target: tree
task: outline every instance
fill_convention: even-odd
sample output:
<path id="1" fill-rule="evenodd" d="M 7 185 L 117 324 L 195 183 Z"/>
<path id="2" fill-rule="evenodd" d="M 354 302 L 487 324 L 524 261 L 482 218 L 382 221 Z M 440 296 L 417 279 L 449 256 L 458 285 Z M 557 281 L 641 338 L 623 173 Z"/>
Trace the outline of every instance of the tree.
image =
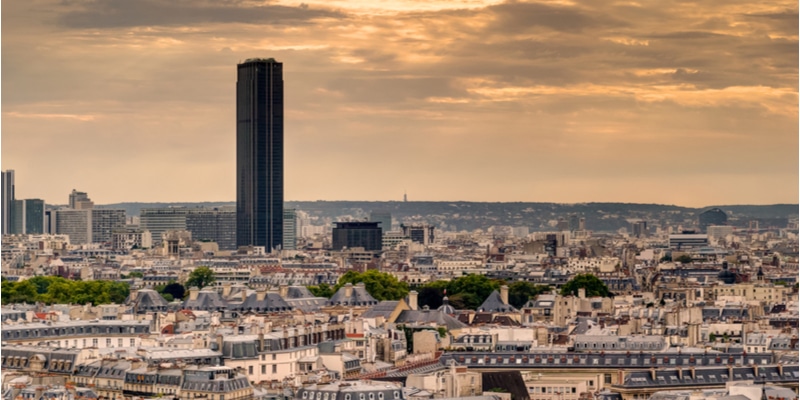
<path id="1" fill-rule="evenodd" d="M 431 309 L 438 309 L 443 303 L 444 291 L 448 283 L 444 281 L 435 281 L 440 285 L 426 285 L 418 289 L 418 307 L 422 307 L 427 306 Z"/>
<path id="2" fill-rule="evenodd" d="M 163 295 L 167 295 L 167 294 L 171 295 L 172 299 L 182 299 L 185 294 L 185 287 L 179 283 L 173 281 L 165 285 L 163 289 L 160 293 Z"/>
<path id="3" fill-rule="evenodd" d="M 600 296 L 601 297 L 613 297 L 607 286 L 598 278 L 592 274 L 578 274 L 564 285 L 561 288 L 560 294 L 563 296 L 570 295 L 578 295 L 578 289 L 583 288 L 585 289 L 586 295 L 588 297 Z"/>
<path id="4" fill-rule="evenodd" d="M 130 278 L 143 278 L 143 274 L 142 272 L 134 271 L 135 272 L 131 272 L 128 276 Z"/>
<path id="5" fill-rule="evenodd" d="M 672 256 L 669 254 L 665 255 L 660 259 L 660 262 L 671 262 L 672 260 Z"/>
<path id="6" fill-rule="evenodd" d="M 363 273 L 353 271 L 349 271 L 341 276 L 333 291 L 337 291 L 348 283 L 354 284 L 363 282 L 368 293 L 377 300 L 381 301 L 386 300 L 397 300 L 401 299 L 407 295 L 409 291 L 409 287 L 407 283 L 401 282 L 393 275 L 375 270 L 368 270 Z"/>
<path id="7" fill-rule="evenodd" d="M 675 261 L 679 262 L 682 264 L 689 264 L 693 262 L 693 260 L 691 256 L 684 254 L 675 259 Z"/>
<path id="8" fill-rule="evenodd" d="M 166 301 L 170 302 L 174 300 L 173 296 L 169 293 L 161 293 L 161 295 Z"/>
<path id="9" fill-rule="evenodd" d="M 202 288 L 210 285 L 216 280 L 214 272 L 210 268 L 206 266 L 202 266 L 197 268 L 190 273 L 189 277 L 186 282 L 186 287 L 195 287 Z"/>
<path id="10" fill-rule="evenodd" d="M 332 297 L 335 292 L 331 286 L 326 283 L 320 283 L 319 285 L 313 286 L 307 286 L 307 287 L 311 293 L 318 297 L 323 297 L 328 298 Z"/>
<path id="11" fill-rule="evenodd" d="M 717 338 L 715 334 L 714 333 L 710 333 L 709 336 L 709 341 L 711 342 L 715 342 Z"/>
<path id="12" fill-rule="evenodd" d="M 534 298 L 540 294 L 545 293 L 551 290 L 550 285 L 536 285 L 532 283 L 524 281 L 518 281 L 509 285 L 509 303 L 516 308 L 520 308 L 526 304 L 530 299 Z"/>

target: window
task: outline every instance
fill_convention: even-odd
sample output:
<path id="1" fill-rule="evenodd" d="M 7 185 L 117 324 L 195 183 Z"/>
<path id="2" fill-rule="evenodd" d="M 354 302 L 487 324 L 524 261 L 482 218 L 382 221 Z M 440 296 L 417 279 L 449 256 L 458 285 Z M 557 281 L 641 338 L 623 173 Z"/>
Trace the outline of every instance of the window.
<path id="1" fill-rule="evenodd" d="M 108 338 L 106 340 L 106 347 L 112 347 L 111 344 L 111 340 L 112 339 Z"/>
<path id="2" fill-rule="evenodd" d="M 272 359 L 273 361 L 276 360 L 276 354 L 272 354 Z"/>
<path id="3" fill-rule="evenodd" d="M 261 365 L 261 372 L 262 374 L 266 374 L 266 365 Z"/>
<path id="4" fill-rule="evenodd" d="M 119 339 L 118 340 L 118 347 L 123 347 L 123 339 L 121 338 Z"/>
<path id="5" fill-rule="evenodd" d="M 248 366 L 248 373 L 249 375 L 253 375 L 254 372 L 252 364 L 251 366 Z"/>
<path id="6" fill-rule="evenodd" d="M 131 338 L 130 341 L 130 347 L 136 347 L 136 342 L 134 338 Z"/>
<path id="7" fill-rule="evenodd" d="M 92 345 L 93 347 L 97 347 L 98 345 L 98 340 L 99 339 L 96 338 L 92 339 Z"/>

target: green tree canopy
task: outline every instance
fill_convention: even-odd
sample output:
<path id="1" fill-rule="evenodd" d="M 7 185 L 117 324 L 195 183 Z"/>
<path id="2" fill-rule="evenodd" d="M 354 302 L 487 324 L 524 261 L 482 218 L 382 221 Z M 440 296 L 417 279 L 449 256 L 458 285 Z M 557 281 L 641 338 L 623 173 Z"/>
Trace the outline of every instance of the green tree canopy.
<path id="1" fill-rule="evenodd" d="M 214 272 L 207 266 L 202 266 L 197 268 L 190 273 L 189 277 L 186 282 L 186 287 L 197 287 L 201 289 L 214 283 L 216 280 Z"/>
<path id="2" fill-rule="evenodd" d="M 47 276 L 45 277 L 36 277 L 20 282 L 3 281 L 2 292 L 2 304 L 43 302 L 49 304 L 57 303 L 70 304 L 84 304 L 91 303 L 95 305 L 113 303 L 123 303 L 129 294 L 129 288 L 125 283 L 112 281 L 72 281 L 56 276 Z"/>
<path id="3" fill-rule="evenodd" d="M 343 286 L 348 283 L 357 284 L 355 283 L 363 282 L 367 291 L 377 300 L 381 301 L 386 300 L 397 300 L 401 299 L 407 295 L 409 291 L 409 287 L 407 283 L 401 282 L 391 274 L 381 272 L 377 270 L 368 270 L 362 273 L 354 271 L 349 271 L 342 276 L 335 287 L 334 292 L 339 290 Z"/>
<path id="4" fill-rule="evenodd" d="M 163 295 L 169 294 L 174 299 L 182 299 L 185 294 L 185 287 L 179 283 L 173 281 L 164 286 L 164 288 L 159 292 Z"/>
<path id="5" fill-rule="evenodd" d="M 311 293 L 318 297 L 323 297 L 328 298 L 332 297 L 335 292 L 331 286 L 326 283 L 321 283 L 318 285 L 307 286 L 307 287 Z"/>
<path id="6" fill-rule="evenodd" d="M 549 292 L 552 288 L 548 285 L 538 285 L 524 281 L 518 281 L 509 285 L 509 303 L 516 308 L 520 308 L 531 299 L 535 298 L 538 294 Z"/>
<path id="7" fill-rule="evenodd" d="M 418 305 L 421 307 L 426 305 L 432 309 L 438 308 L 442 303 L 442 299 L 445 290 L 451 305 L 457 309 L 477 309 L 494 290 L 498 290 L 504 281 L 490 279 L 482 275 L 466 275 L 450 281 L 436 281 L 428 283 L 419 288 Z"/>
<path id="8" fill-rule="evenodd" d="M 683 264 L 689 264 L 693 262 L 693 260 L 691 256 L 684 254 L 676 258 L 675 261 L 679 262 Z"/>
<path id="9" fill-rule="evenodd" d="M 613 297 L 607 286 L 598 278 L 592 274 L 578 274 L 564 285 L 561 288 L 560 294 L 563 296 L 570 295 L 578 295 L 578 289 L 583 288 L 585 289 L 587 297 L 601 296 L 602 297 Z"/>

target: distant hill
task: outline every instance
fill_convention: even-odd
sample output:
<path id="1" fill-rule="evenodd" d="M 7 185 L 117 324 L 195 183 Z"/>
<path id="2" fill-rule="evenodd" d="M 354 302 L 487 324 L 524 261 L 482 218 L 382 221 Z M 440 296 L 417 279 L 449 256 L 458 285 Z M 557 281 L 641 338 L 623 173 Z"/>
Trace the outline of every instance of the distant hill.
<path id="1" fill-rule="evenodd" d="M 728 214 L 730 225 L 746 227 L 750 220 L 758 220 L 761 228 L 772 227 L 785 227 L 790 219 L 798 218 L 798 204 L 758 205 L 727 205 L 692 208 L 669 205 L 624 203 L 578 203 L 574 204 L 513 202 L 507 203 L 492 203 L 459 201 L 443 202 L 416 202 L 322 201 L 286 201 L 286 207 L 301 210 L 309 214 L 314 224 L 325 224 L 344 219 L 365 220 L 372 211 L 389 211 L 397 222 L 425 222 L 436 225 L 439 229 L 459 231 L 463 230 L 486 229 L 492 226 L 526 226 L 532 231 L 549 231 L 560 216 L 566 219 L 572 214 L 585 218 L 587 229 L 595 231 L 615 231 L 624 227 L 629 228 L 631 220 L 647 220 L 652 227 L 662 223 L 691 229 L 696 223 L 698 214 L 710 208 L 718 207 Z M 171 207 L 208 207 L 235 206 L 235 202 L 195 202 L 191 203 L 117 203 L 97 206 L 103 208 L 124 209 L 129 217 L 139 215 L 142 208 Z"/>

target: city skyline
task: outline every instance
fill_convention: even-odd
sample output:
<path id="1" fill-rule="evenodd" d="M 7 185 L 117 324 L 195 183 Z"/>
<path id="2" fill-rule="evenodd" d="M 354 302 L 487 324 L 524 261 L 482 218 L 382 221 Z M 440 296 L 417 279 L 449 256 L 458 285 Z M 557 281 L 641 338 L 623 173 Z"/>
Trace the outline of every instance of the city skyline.
<path id="1" fill-rule="evenodd" d="M 797 64 L 797 4 L 789 2 L 626 3 L 598 4 L 575 2 L 384 2 L 380 8 L 364 1 L 246 3 L 179 3 L 151 0 L 139 2 L 9 2 L 3 6 L 3 170 L 15 169 L 19 198 L 41 198 L 52 204 L 64 204 L 73 187 L 91 194 L 95 203 L 235 201 L 235 95 L 232 65 L 253 57 L 274 57 L 285 64 L 286 96 L 285 200 L 400 200 L 407 189 L 410 201 L 609 202 L 672 204 L 695 207 L 723 204 L 798 203 Z"/>

